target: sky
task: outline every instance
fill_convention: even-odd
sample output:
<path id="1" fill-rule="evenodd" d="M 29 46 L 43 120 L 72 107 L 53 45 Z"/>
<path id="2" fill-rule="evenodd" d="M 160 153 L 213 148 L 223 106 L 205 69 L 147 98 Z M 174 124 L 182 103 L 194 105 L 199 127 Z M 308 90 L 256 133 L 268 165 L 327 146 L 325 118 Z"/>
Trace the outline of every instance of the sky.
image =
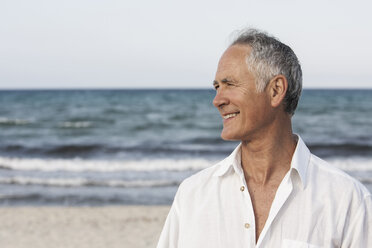
<path id="1" fill-rule="evenodd" d="M 372 16 L 369 12 L 372 8 L 372 3 L 368 1 L 350 0 L 327 1 L 321 0 L 306 1 L 296 0 L 260 0 L 256 1 L 244 0 L 155 0 L 139 1 L 117 0 L 0 0 L 0 89 L 77 88 L 211 88 L 219 58 L 230 42 L 235 31 L 248 27 L 258 28 L 271 34 L 292 48 L 302 64 L 304 88 L 372 88 Z"/>

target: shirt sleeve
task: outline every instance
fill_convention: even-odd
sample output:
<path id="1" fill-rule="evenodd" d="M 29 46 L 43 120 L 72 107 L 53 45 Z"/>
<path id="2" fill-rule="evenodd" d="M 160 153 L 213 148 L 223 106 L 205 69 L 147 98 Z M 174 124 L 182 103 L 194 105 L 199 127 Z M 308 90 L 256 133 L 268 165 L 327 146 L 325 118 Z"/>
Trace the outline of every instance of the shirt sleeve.
<path id="1" fill-rule="evenodd" d="M 176 194 L 175 198 L 169 213 L 167 217 L 162 231 L 158 242 L 157 248 L 176 248 L 178 247 L 179 227 L 180 222 L 179 209 L 179 189 Z"/>
<path id="2" fill-rule="evenodd" d="M 364 202 L 359 207 L 354 219 L 350 221 L 350 225 L 346 229 L 345 237 L 342 243 L 342 248 L 363 248 L 372 247 L 372 198 L 370 194 L 364 198 Z"/>

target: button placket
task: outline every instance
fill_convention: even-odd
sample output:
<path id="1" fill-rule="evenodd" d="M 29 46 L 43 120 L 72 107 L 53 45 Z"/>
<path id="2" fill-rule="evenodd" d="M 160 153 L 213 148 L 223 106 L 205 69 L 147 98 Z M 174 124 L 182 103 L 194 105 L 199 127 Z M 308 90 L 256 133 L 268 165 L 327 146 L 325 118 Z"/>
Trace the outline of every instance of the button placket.
<path id="1" fill-rule="evenodd" d="M 248 222 L 244 224 L 244 227 L 247 229 L 251 228 L 250 227 L 250 225 Z M 245 187 L 243 184 L 240 188 L 240 191 L 243 192 L 245 191 Z"/>
<path id="2" fill-rule="evenodd" d="M 245 207 L 243 208 L 245 209 L 244 218 L 242 225 L 242 228 L 246 230 L 247 234 L 246 239 L 247 237 L 247 241 L 251 246 L 251 244 L 255 244 L 256 240 L 255 239 L 255 230 L 254 225 L 255 225 L 253 209 L 251 202 L 251 200 L 248 189 L 246 185 L 245 178 L 241 176 L 240 181 L 240 187 L 239 189 L 242 196 Z"/>

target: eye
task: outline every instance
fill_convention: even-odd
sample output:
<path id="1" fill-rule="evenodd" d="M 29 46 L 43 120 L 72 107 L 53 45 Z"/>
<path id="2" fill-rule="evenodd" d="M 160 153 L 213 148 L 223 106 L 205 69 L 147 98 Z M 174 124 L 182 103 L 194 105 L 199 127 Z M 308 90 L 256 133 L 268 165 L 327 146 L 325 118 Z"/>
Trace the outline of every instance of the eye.
<path id="1" fill-rule="evenodd" d="M 214 85 L 214 89 L 217 90 L 219 87 L 219 85 Z"/>

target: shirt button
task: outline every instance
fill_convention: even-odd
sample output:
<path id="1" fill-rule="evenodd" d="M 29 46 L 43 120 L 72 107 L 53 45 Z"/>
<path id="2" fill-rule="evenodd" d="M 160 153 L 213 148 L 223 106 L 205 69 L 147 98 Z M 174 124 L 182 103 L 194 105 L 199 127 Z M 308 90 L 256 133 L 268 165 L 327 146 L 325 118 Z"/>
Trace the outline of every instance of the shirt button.
<path id="1" fill-rule="evenodd" d="M 245 223 L 245 227 L 246 229 L 250 228 L 250 224 L 249 223 Z"/>
<path id="2" fill-rule="evenodd" d="M 243 187 L 242 185 L 240 188 L 240 191 L 244 191 L 245 189 L 244 185 Z"/>

